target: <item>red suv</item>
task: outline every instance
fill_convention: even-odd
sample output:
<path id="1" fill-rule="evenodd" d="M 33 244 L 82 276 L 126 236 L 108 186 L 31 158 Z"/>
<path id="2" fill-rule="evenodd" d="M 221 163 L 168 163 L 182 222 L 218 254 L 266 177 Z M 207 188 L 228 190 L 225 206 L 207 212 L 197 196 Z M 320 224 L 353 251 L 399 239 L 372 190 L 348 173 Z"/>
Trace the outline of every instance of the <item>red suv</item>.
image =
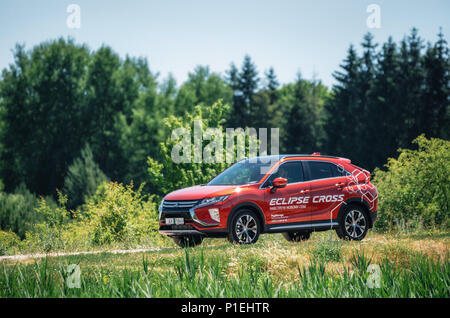
<path id="1" fill-rule="evenodd" d="M 377 216 L 378 195 L 375 186 L 370 183 L 370 172 L 351 164 L 349 159 L 321 155 L 316 153 L 312 155 L 283 155 L 259 157 L 239 161 L 212 179 L 209 183 L 178 190 L 166 195 L 159 209 L 159 233 L 170 236 L 180 247 L 193 246 L 201 243 L 204 237 L 227 237 L 231 243 L 248 244 L 255 243 L 261 233 L 281 233 L 289 241 L 299 241 L 308 239 L 313 231 L 319 231 L 335 229 L 339 237 L 343 239 L 360 240 L 364 238 L 369 228 L 372 228 Z"/>

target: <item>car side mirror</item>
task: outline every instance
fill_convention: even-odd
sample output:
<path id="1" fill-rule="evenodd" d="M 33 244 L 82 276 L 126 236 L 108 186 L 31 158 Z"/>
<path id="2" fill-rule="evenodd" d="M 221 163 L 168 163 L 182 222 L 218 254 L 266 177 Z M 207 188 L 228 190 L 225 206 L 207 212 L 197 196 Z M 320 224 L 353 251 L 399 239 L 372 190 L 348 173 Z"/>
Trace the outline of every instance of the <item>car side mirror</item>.
<path id="1" fill-rule="evenodd" d="M 287 185 L 288 181 L 286 178 L 285 178 L 277 177 L 279 178 L 275 178 L 272 182 L 271 193 L 273 193 L 275 192 L 277 188 L 283 188 Z"/>

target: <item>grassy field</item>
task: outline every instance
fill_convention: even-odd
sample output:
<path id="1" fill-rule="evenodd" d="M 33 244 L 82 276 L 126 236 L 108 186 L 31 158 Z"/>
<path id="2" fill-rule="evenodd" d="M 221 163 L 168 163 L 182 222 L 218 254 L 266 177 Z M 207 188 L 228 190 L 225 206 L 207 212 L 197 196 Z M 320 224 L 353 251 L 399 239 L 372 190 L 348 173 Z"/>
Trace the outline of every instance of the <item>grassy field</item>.
<path id="1" fill-rule="evenodd" d="M 287 242 L 279 235 L 263 235 L 257 244 L 249 246 L 234 246 L 222 239 L 206 240 L 200 247 L 184 250 L 171 246 L 152 252 L 118 255 L 109 253 L 30 259 L 22 261 L 4 260 L 0 262 L 0 297 L 299 297 L 450 297 L 450 232 L 424 232 L 417 234 L 380 234 L 372 233 L 362 242 L 340 242 L 334 232 L 313 233 L 310 241 L 298 243 Z M 79 288 L 70 288 L 76 282 L 67 270 L 69 264 L 77 264 L 81 271 Z"/>

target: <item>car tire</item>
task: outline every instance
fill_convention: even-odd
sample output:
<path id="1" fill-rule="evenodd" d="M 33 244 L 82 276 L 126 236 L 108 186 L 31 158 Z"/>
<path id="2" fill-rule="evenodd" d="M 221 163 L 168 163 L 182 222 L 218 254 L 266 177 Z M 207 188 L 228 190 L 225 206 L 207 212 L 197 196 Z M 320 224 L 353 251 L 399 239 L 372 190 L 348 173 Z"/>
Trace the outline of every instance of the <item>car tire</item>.
<path id="1" fill-rule="evenodd" d="M 203 237 L 200 235 L 188 235 L 186 236 L 173 236 L 172 238 L 176 245 L 177 244 L 180 248 L 192 247 L 196 246 L 202 243 Z"/>
<path id="2" fill-rule="evenodd" d="M 344 212 L 340 218 L 339 225 L 336 231 L 339 238 L 346 240 L 352 240 L 359 241 L 363 239 L 366 235 L 369 228 L 369 219 L 365 209 L 358 205 L 349 205 L 345 208 Z"/>
<path id="3" fill-rule="evenodd" d="M 233 216 L 231 221 L 228 235 L 228 239 L 231 243 L 236 244 L 252 244 L 256 243 L 259 237 L 261 230 L 261 225 L 259 220 L 256 214 L 250 210 L 244 209 L 241 210 Z"/>
<path id="4" fill-rule="evenodd" d="M 282 235 L 287 241 L 294 242 L 298 242 L 305 241 L 309 239 L 311 235 L 311 232 L 309 231 L 302 231 L 298 232 L 286 232 L 282 233 Z"/>

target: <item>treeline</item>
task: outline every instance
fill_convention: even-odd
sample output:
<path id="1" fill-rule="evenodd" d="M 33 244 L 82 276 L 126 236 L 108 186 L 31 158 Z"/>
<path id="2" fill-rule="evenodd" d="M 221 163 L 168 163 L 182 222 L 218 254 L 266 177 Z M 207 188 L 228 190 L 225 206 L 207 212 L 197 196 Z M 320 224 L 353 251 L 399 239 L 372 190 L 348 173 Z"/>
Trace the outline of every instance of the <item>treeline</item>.
<path id="1" fill-rule="evenodd" d="M 29 51 L 18 45 L 14 52 L 14 62 L 2 72 L 0 83 L 0 176 L 6 192 L 13 192 L 22 184 L 33 193 L 41 195 L 55 195 L 58 188 L 69 196 L 69 206 L 76 207 L 92 194 L 100 182 L 106 180 L 140 184 L 148 180 L 147 157 L 161 159 L 159 145 L 169 133 L 161 122 L 171 115 L 181 116 L 192 111 L 196 105 L 208 106 L 220 99 L 232 109 L 225 114 L 226 120 L 224 127 L 280 127 L 280 153 L 310 153 L 314 151 L 348 157 L 358 164 L 371 170 L 384 164 L 388 156 L 394 156 L 398 147 L 407 148 L 413 139 L 423 132 L 428 137 L 449 138 L 449 86 L 450 66 L 448 46 L 441 32 L 435 43 L 425 44 L 415 29 L 397 45 L 391 38 L 379 48 L 369 33 L 364 37 L 361 54 L 351 45 L 339 71 L 335 72 L 336 85 L 329 90 L 318 79 L 306 80 L 299 75 L 292 83 L 280 85 L 273 67 L 261 74 L 248 55 L 240 67 L 233 64 L 225 74 L 214 73 L 206 66 L 198 66 L 180 86 L 172 76 L 162 80 L 157 72 L 151 71 L 146 59 L 127 57 L 122 59 L 111 48 L 104 46 L 94 51 L 69 39 L 61 39 L 40 44 Z M 151 193 L 153 189 L 148 184 L 144 191 Z"/>

